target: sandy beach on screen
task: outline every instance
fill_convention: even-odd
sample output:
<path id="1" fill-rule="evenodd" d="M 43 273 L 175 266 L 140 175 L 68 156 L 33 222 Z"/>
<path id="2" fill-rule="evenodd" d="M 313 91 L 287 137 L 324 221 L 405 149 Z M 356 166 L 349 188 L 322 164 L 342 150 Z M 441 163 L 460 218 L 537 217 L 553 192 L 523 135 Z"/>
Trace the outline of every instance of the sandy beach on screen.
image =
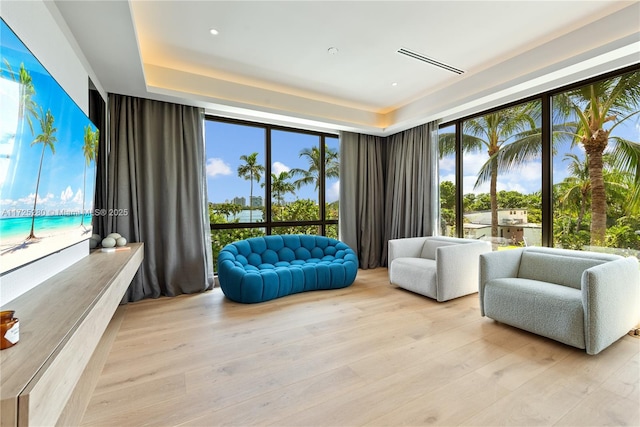
<path id="1" fill-rule="evenodd" d="M 92 230 L 91 226 L 87 227 L 79 226 L 39 230 L 35 230 L 36 239 L 26 240 L 26 236 L 22 237 L 14 237 L 6 238 L 2 237 L 0 241 L 0 272 L 5 272 L 31 261 L 70 246 L 83 240 L 89 238 L 92 234 Z"/>

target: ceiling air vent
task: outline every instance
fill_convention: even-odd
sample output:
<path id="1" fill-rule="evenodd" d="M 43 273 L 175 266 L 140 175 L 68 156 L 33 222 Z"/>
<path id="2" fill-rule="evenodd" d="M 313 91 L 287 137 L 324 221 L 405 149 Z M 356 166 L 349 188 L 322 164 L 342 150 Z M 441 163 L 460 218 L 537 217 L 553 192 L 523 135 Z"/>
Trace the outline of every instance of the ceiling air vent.
<path id="1" fill-rule="evenodd" d="M 462 74 L 465 72 L 462 70 L 454 67 L 438 61 L 416 52 L 405 48 L 401 48 L 396 52 L 418 60 L 441 68 L 454 73 L 458 74 Z"/>

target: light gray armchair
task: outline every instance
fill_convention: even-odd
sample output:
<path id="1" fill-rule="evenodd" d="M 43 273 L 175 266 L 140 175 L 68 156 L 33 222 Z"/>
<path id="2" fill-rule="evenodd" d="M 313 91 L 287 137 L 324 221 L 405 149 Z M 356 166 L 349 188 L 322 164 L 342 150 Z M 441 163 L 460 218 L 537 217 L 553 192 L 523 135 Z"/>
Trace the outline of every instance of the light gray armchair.
<path id="1" fill-rule="evenodd" d="M 637 258 L 624 258 L 617 255 L 549 248 L 528 247 L 484 254 L 480 256 L 480 287 L 479 292 L 481 315 L 585 350 L 589 354 L 597 354 L 634 328 L 640 317 L 640 272 Z"/>
<path id="2" fill-rule="evenodd" d="M 395 285 L 437 300 L 441 302 L 473 293 L 478 292 L 478 275 L 479 255 L 491 251 L 490 243 L 483 241 L 449 237 L 428 236 L 423 237 L 396 239 L 388 240 L 388 269 L 390 282 Z"/>

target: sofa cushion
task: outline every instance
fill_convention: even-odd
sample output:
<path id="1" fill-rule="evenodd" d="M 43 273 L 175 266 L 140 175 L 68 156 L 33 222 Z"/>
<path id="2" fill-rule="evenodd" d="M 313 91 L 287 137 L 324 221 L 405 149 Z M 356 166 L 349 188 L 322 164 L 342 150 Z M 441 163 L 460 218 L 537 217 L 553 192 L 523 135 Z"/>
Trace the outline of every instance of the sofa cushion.
<path id="1" fill-rule="evenodd" d="M 408 290 L 422 294 L 433 298 L 437 298 L 436 275 L 436 261 L 431 259 L 404 257 L 393 259 L 390 269 L 390 281 L 394 284 Z"/>
<path id="2" fill-rule="evenodd" d="M 519 278 L 535 280 L 539 281 L 559 284 L 577 289 L 581 288 L 582 273 L 587 269 L 606 262 L 604 260 L 543 253 L 538 253 L 531 251 L 523 251 L 518 274 Z"/>
<path id="3" fill-rule="evenodd" d="M 490 280 L 486 283 L 483 298 L 485 315 L 498 321 L 538 334 L 545 336 L 578 348 L 585 349 L 584 314 L 581 291 L 568 286 L 562 286 L 546 282 L 520 278 L 502 278 Z"/>
<path id="4" fill-rule="evenodd" d="M 449 246 L 460 244 L 459 242 L 449 242 L 436 239 L 427 238 L 423 246 L 421 254 L 421 258 L 435 260 L 436 256 L 436 250 L 438 247 Z"/>

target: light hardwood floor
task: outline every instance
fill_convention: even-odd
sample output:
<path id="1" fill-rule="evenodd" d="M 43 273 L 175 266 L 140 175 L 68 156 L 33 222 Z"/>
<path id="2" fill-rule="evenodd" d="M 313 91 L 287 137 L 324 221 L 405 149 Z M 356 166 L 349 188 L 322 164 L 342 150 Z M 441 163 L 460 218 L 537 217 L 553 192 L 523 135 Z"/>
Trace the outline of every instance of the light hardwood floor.
<path id="1" fill-rule="evenodd" d="M 225 299 L 220 289 L 196 295 L 144 301 L 119 308 L 124 312 L 117 336 L 82 422 L 86 426 L 190 425 L 195 426 L 233 425 L 318 426 L 393 425 L 552 425 L 575 426 L 600 425 L 640 425 L 640 340 L 627 335 L 597 356 L 588 356 L 586 352 L 480 317 L 477 293 L 442 304 L 388 284 L 386 268 L 360 271 L 356 282 L 346 289 L 303 293 L 255 305 L 238 304 Z"/>

